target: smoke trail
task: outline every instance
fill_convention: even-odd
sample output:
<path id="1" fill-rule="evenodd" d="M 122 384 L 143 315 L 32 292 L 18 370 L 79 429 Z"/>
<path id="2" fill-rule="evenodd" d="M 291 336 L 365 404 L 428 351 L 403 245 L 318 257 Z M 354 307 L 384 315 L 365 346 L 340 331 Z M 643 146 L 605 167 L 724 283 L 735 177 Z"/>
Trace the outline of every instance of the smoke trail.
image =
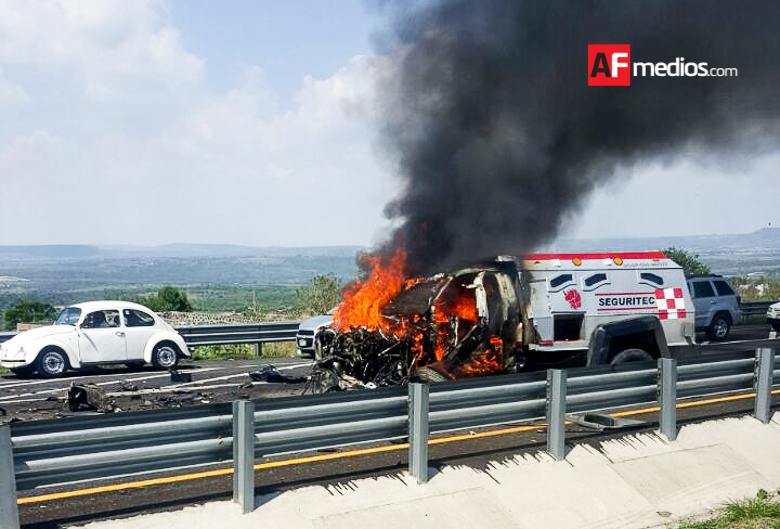
<path id="1" fill-rule="evenodd" d="M 499 253 L 522 254 L 552 240 L 565 217 L 582 205 L 589 193 L 612 177 L 616 167 L 655 157 L 675 157 L 693 149 L 716 153 L 743 152 L 758 141 L 773 148 L 777 143 L 780 100 L 775 90 L 780 80 L 780 3 L 771 1 L 663 0 L 640 2 L 564 0 L 451 0 L 432 3 L 398 14 L 390 45 L 396 62 L 393 75 L 383 81 L 381 143 L 395 159 L 404 179 L 404 190 L 386 209 L 387 217 L 402 221 L 388 248 L 401 243 L 409 250 L 411 274 L 468 264 Z M 670 62 L 681 56 L 688 62 L 705 62 L 714 67 L 738 67 L 739 77 L 636 77 L 630 87 L 587 87 L 587 44 L 631 44 L 631 61 Z M 659 215 L 672 215 L 688 200 L 669 189 L 670 204 L 646 204 Z"/>

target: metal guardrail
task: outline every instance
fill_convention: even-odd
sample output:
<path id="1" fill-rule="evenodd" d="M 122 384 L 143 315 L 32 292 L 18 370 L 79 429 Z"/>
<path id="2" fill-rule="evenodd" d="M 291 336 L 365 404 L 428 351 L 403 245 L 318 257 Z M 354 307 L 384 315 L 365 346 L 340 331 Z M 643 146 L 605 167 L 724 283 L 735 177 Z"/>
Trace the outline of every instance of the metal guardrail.
<path id="1" fill-rule="evenodd" d="M 232 344 L 256 344 L 291 341 L 295 340 L 300 321 L 282 321 L 280 322 L 264 322 L 242 325 L 211 325 L 178 327 L 174 329 L 181 334 L 188 346 L 193 347 L 202 346 Z M 11 332 L 0 333 L 0 343 L 8 340 L 19 333 Z"/>
<path id="2" fill-rule="evenodd" d="M 776 303 L 780 300 L 763 300 L 761 301 L 752 301 L 744 302 L 740 303 L 739 308 L 743 315 L 761 315 L 766 314 L 770 306 Z"/>
<path id="3" fill-rule="evenodd" d="M 0 472 L 0 527 L 17 528 L 16 506 L 3 501 L 9 494 L 16 499 L 16 491 L 76 481 L 101 479 L 233 460 L 235 496 L 246 511 L 252 507 L 254 481 L 248 478 L 257 457 L 410 437 L 410 470 L 420 482 L 427 480 L 427 442 L 429 434 L 461 429 L 548 419 L 548 451 L 556 458 L 564 458 L 565 413 L 587 412 L 661 402 L 661 432 L 673 439 L 675 399 L 744 390 L 756 390 L 756 417 L 768 422 L 771 387 L 780 385 L 780 371 L 774 368 L 774 351 L 766 346 L 751 352 L 714 354 L 703 361 L 679 361 L 671 359 L 594 369 L 582 368 L 469 379 L 426 386 L 414 383 L 407 388 L 399 387 L 232 403 L 190 407 L 183 409 L 96 415 L 35 422 L 18 422 L 0 426 L 0 468 L 14 468 L 14 472 Z M 780 350 L 779 340 L 764 340 L 762 344 Z"/>
<path id="4" fill-rule="evenodd" d="M 300 322 L 296 321 L 286 321 L 282 322 L 266 322 L 243 325 L 214 325 L 177 327 L 176 331 L 183 337 L 189 347 L 213 345 L 238 344 L 257 344 L 290 341 L 294 342 Z"/>

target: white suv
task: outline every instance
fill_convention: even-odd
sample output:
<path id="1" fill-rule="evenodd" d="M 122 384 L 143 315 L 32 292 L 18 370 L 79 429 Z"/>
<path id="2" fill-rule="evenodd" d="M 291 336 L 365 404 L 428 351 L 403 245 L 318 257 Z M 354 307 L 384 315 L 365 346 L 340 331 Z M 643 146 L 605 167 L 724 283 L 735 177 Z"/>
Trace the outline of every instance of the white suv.
<path id="1" fill-rule="evenodd" d="M 767 320 L 770 324 L 775 332 L 780 332 L 780 301 L 770 306 L 767 312 Z"/>
<path id="2" fill-rule="evenodd" d="M 99 301 L 79 304 L 64 308 L 53 325 L 33 329 L 19 334 L 0 345 L 0 366 L 10 369 L 18 375 L 26 375 L 37 371 L 41 377 L 61 377 L 70 369 L 78 369 L 90 365 L 123 363 L 130 366 L 150 363 L 160 369 L 170 369 L 175 367 L 181 357 L 189 357 L 190 353 L 182 337 L 169 325 L 146 307 L 133 303 L 118 301 Z"/>
<path id="3" fill-rule="evenodd" d="M 739 308 L 740 299 L 733 288 L 723 276 L 713 274 L 689 276 L 686 280 L 693 300 L 695 311 L 695 323 L 697 331 L 704 331 L 709 339 L 715 341 L 722 341 L 728 337 L 731 326 L 739 322 L 741 315 Z"/>

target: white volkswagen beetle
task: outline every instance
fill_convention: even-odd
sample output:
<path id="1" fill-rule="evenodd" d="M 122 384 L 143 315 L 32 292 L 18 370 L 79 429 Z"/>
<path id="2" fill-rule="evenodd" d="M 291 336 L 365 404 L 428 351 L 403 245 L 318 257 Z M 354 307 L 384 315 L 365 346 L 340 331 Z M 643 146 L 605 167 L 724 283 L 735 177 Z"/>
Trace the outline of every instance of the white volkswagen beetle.
<path id="1" fill-rule="evenodd" d="M 160 369 L 170 369 L 175 367 L 181 357 L 191 357 L 190 353 L 183 339 L 174 329 L 148 308 L 137 304 L 119 301 L 97 301 L 72 305 L 61 311 L 53 325 L 22 332 L 0 345 L 0 366 L 10 369 L 18 375 L 27 375 L 36 371 L 42 377 L 58 377 L 64 375 L 68 370 L 101 364 L 113 364 L 122 363 L 133 366 L 149 363 Z"/>

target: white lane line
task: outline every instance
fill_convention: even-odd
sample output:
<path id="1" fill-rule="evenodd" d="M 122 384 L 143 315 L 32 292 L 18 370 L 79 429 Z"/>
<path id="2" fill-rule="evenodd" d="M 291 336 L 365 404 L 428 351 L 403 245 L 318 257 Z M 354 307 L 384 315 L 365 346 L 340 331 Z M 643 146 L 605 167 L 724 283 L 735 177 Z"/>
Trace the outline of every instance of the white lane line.
<path id="1" fill-rule="evenodd" d="M 18 383 L 0 384 L 0 390 L 18 387 L 30 386 L 33 385 L 48 384 L 60 382 L 68 382 L 92 378 L 100 380 L 110 377 L 116 378 L 118 376 L 122 376 L 122 373 L 113 373 L 109 374 L 96 374 L 90 375 L 72 376 L 62 379 L 48 379 Z M 180 372 L 199 372 L 212 371 L 220 368 L 193 368 L 187 369 L 185 368 L 180 370 Z M 166 373 L 161 376 L 168 376 Z"/>
<path id="2" fill-rule="evenodd" d="M 137 391 L 106 392 L 105 397 L 109 398 L 114 397 L 131 397 L 133 396 L 165 394 L 186 396 L 191 395 L 195 396 L 195 392 L 205 390 L 210 390 L 229 387 L 247 389 L 258 386 L 271 384 L 269 382 L 261 381 L 251 382 L 251 386 L 244 388 L 245 384 L 220 384 L 182 388 L 170 386 L 168 387 L 141 389 Z M 5 404 L 48 401 L 44 398 L 34 398 L 32 399 L 24 399 L 3 401 L 1 404 Z M 179 393 L 176 392 L 177 388 L 186 390 Z"/>
<path id="3" fill-rule="evenodd" d="M 93 384 L 97 386 L 103 386 L 115 384 L 120 384 L 129 382 L 142 381 L 159 378 L 170 377 L 170 373 L 163 373 L 165 374 L 148 375 L 134 378 L 130 378 L 119 380 L 114 380 Z M 48 389 L 32 392 L 19 394 L 11 396 L 0 397 L 0 403 L 9 402 L 9 399 L 17 399 L 21 397 L 34 396 L 49 393 L 65 392 L 69 389 L 66 387 L 64 388 Z M 185 371 L 188 372 L 195 371 L 199 372 L 212 371 L 223 368 L 208 368 Z"/>
<path id="4" fill-rule="evenodd" d="M 143 389 L 132 392 L 114 392 L 106 393 L 105 397 L 122 397 L 138 395 L 159 394 L 166 394 L 186 396 L 187 395 L 195 396 L 197 391 L 230 387 L 234 387 L 238 388 L 244 386 L 244 384 L 215 384 L 217 385 L 202 386 L 198 386 L 187 388 L 176 388 L 172 389 L 164 388 L 153 388 Z M 255 382 L 251 385 L 253 386 L 269 384 L 267 382 Z M 177 392 L 176 389 L 186 389 L 186 391 Z"/>
<path id="5" fill-rule="evenodd" d="M 212 381 L 228 380 L 233 378 L 248 377 L 249 370 L 241 373 L 216 377 L 197 380 L 188 383 L 166 386 L 162 386 L 161 389 L 185 388 L 194 384 L 201 384 Z M 285 371 L 312 365 L 314 362 L 304 362 L 306 363 L 295 364 L 276 368 L 279 371 Z"/>
<path id="6" fill-rule="evenodd" d="M 46 397 L 41 399 L 25 399 L 15 400 L 5 401 L 1 403 L 3 404 L 26 403 L 31 402 L 40 402 L 47 401 Z M 30 410 L 33 411 L 39 411 L 37 410 Z M 61 401 L 56 401 L 59 402 Z"/>

